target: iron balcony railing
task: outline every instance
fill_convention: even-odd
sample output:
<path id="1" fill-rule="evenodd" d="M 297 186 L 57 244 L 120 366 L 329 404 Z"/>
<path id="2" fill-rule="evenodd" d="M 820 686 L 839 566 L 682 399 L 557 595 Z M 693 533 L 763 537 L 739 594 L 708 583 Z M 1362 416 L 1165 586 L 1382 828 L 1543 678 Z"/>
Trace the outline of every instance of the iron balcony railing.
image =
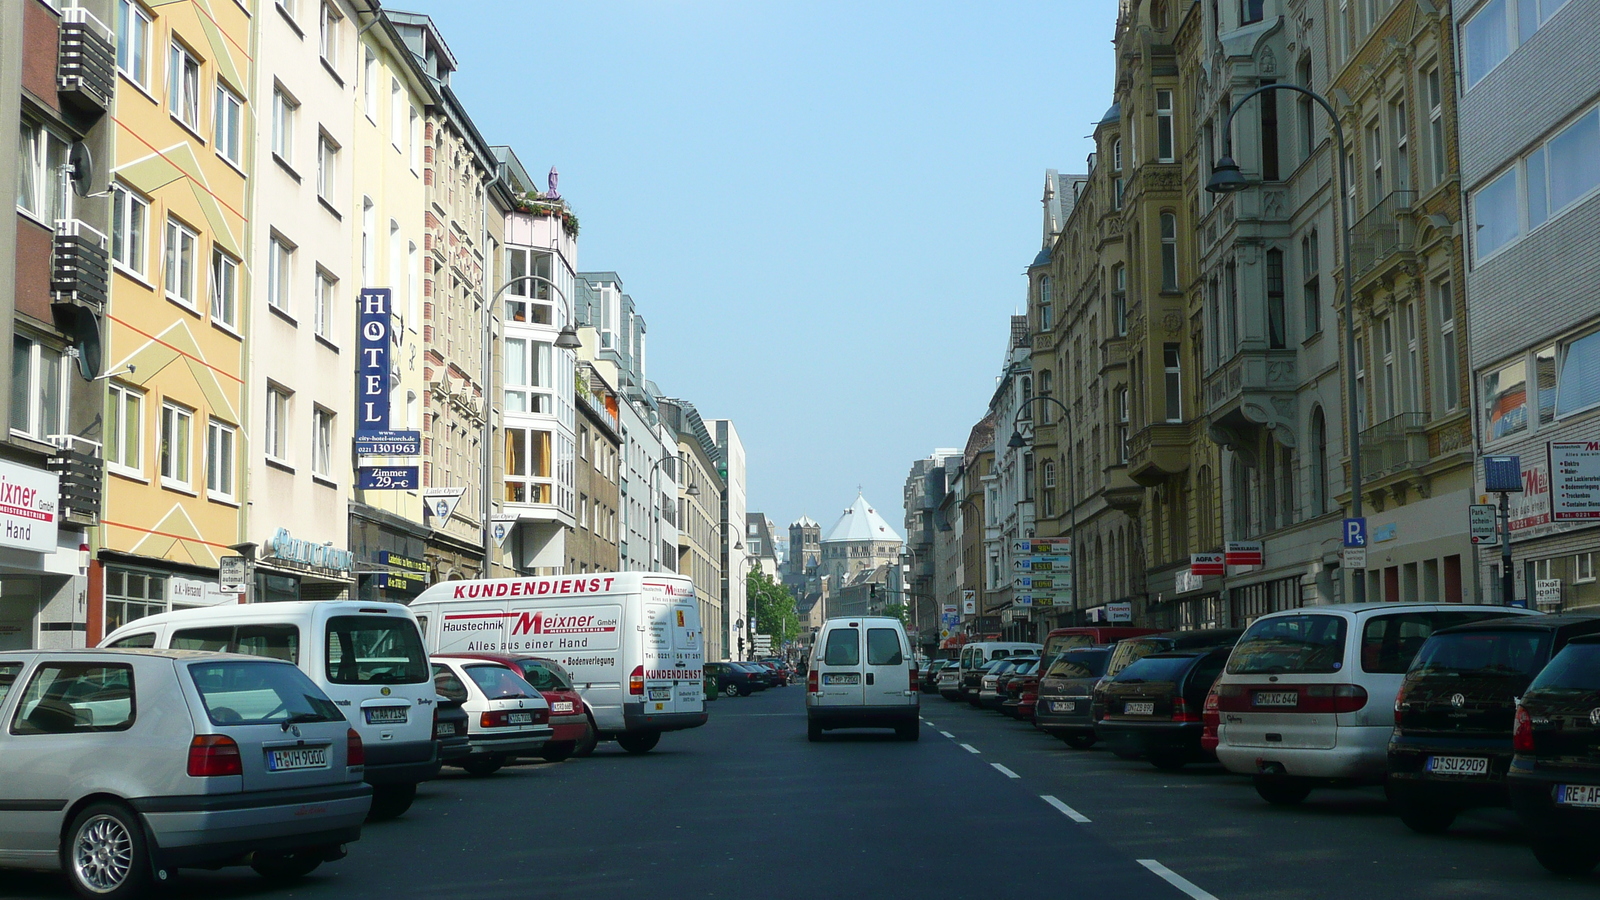
<path id="1" fill-rule="evenodd" d="M 1350 233 L 1351 246 L 1352 278 L 1358 279 L 1397 253 L 1408 251 L 1413 247 L 1415 231 L 1411 208 L 1417 192 L 1409 190 L 1398 190 L 1390 193 L 1356 222 Z"/>
<path id="2" fill-rule="evenodd" d="M 1404 471 L 1421 467 L 1429 460 L 1425 413 L 1408 412 L 1396 415 L 1361 432 L 1359 442 L 1362 456 L 1363 482 L 1367 483 L 1389 477 Z"/>

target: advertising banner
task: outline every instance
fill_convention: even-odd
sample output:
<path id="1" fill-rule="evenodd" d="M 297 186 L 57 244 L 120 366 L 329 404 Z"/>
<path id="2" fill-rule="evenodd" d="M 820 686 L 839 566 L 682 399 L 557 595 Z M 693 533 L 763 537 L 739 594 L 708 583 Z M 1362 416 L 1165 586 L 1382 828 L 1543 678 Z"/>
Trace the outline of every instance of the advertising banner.
<path id="1" fill-rule="evenodd" d="M 56 474 L 0 460 L 0 546 L 14 547 L 38 553 L 54 553 L 57 549 L 59 478 Z"/>
<path id="2" fill-rule="evenodd" d="M 1226 572 L 1225 554 L 1217 553 L 1197 553 L 1191 555 L 1190 573 L 1198 577 L 1215 576 L 1223 576 Z"/>
<path id="3" fill-rule="evenodd" d="M 416 490 L 420 485 L 419 466 L 359 466 L 357 472 L 357 488 L 364 490 Z"/>
<path id="4" fill-rule="evenodd" d="M 1262 566 L 1264 559 L 1262 541 L 1227 541 L 1225 547 L 1225 564 L 1231 566 L 1242 566 L 1251 567 Z"/>
<path id="5" fill-rule="evenodd" d="M 1600 520 L 1600 441 L 1579 441 L 1575 442 L 1549 442 L 1548 449 L 1551 478 L 1550 491 L 1552 506 L 1552 518 L 1556 521 Z"/>

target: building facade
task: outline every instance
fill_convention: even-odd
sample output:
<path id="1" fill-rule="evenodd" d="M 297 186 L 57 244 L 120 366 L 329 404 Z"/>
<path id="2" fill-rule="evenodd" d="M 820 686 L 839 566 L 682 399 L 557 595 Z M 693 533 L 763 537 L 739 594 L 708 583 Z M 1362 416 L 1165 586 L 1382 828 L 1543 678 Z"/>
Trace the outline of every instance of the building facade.
<path id="1" fill-rule="evenodd" d="M 578 417 L 576 480 L 578 511 L 575 527 L 565 540 L 567 556 L 565 572 L 574 573 L 620 571 L 619 537 L 621 524 L 619 511 L 621 496 L 618 481 L 623 442 L 620 418 L 620 398 L 592 364 L 580 363 L 577 372 L 575 394 Z"/>
<path id="2" fill-rule="evenodd" d="M 737 538 L 720 527 L 722 496 L 726 486 L 719 473 L 719 451 L 708 427 L 693 404 L 682 400 L 662 399 L 661 407 L 666 425 L 676 437 L 678 467 L 680 471 L 678 495 L 672 520 L 676 526 L 676 548 L 665 569 L 690 577 L 694 584 L 706 643 L 706 658 L 718 660 L 741 658 L 748 652 L 743 632 L 730 645 L 727 630 L 720 627 L 724 617 L 723 578 L 721 564 L 723 542 Z"/>
<path id="3" fill-rule="evenodd" d="M 747 598 L 748 592 L 744 576 L 755 563 L 755 556 L 740 535 L 744 529 L 748 514 L 745 448 L 731 419 L 712 419 L 707 422 L 718 450 L 719 471 L 725 486 L 721 504 L 721 519 L 718 526 L 722 550 L 720 563 L 723 574 L 723 626 L 726 646 L 737 650 L 740 637 L 745 639 L 743 654 L 733 658 L 748 659 L 753 651 L 754 625 Z"/>

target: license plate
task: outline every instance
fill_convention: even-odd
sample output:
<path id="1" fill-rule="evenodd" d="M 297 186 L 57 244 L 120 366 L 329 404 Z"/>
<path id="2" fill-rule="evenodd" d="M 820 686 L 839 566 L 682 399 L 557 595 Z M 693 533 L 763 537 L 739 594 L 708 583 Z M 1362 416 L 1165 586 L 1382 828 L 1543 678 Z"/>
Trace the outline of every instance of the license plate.
<path id="1" fill-rule="evenodd" d="M 267 753 L 267 768 L 271 771 L 284 771 L 323 768 L 328 766 L 328 748 L 324 747 L 272 750 Z"/>
<path id="2" fill-rule="evenodd" d="M 1052 711 L 1059 712 L 1072 712 L 1076 711 L 1078 705 L 1077 701 L 1054 701 L 1051 705 Z"/>
<path id="3" fill-rule="evenodd" d="M 435 734 L 436 738 L 453 737 L 455 733 L 454 724 L 446 722 L 435 725 Z"/>
<path id="4" fill-rule="evenodd" d="M 649 690 L 649 699 L 652 701 L 662 701 L 671 699 L 671 687 L 651 687 Z"/>
<path id="5" fill-rule="evenodd" d="M 1555 799 L 1558 804 L 1589 807 L 1600 807 L 1600 785 L 1557 785 L 1555 789 Z"/>
<path id="6" fill-rule="evenodd" d="M 1155 711 L 1155 705 L 1153 701 L 1150 702 L 1129 702 L 1124 704 L 1124 715 L 1153 715 Z"/>
<path id="7" fill-rule="evenodd" d="M 367 724 L 405 724 L 408 719 L 408 707 L 371 707 L 364 710 Z"/>
<path id="8" fill-rule="evenodd" d="M 1427 770 L 1438 775 L 1479 776 L 1488 774 L 1489 759 L 1479 757 L 1436 756 L 1429 756 Z"/>
<path id="9" fill-rule="evenodd" d="M 848 685 L 860 684 L 860 675 L 857 673 L 840 673 L 834 674 L 830 673 L 823 676 L 824 684 Z"/>
<path id="10" fill-rule="evenodd" d="M 574 704 L 570 701 L 556 701 L 552 707 L 552 711 L 557 714 L 570 713 L 574 712 Z"/>
<path id="11" fill-rule="evenodd" d="M 1298 707 L 1299 695 L 1297 691 L 1258 691 L 1253 694 L 1252 705 L 1258 707 Z"/>
<path id="12" fill-rule="evenodd" d="M 508 714 L 507 720 L 510 725 L 527 725 L 532 724 L 533 718 L 532 713 L 522 712 L 513 712 Z"/>

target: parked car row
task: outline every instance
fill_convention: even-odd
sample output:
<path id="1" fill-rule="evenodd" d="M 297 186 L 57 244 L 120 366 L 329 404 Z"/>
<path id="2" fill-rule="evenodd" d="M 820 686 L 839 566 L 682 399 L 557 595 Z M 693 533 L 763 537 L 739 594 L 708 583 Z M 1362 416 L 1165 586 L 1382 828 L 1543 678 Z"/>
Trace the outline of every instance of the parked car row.
<path id="1" fill-rule="evenodd" d="M 722 662 L 706 662 L 705 667 L 707 692 L 714 691 L 728 697 L 745 696 L 774 687 L 783 687 L 789 683 L 791 673 L 787 667 L 776 662 L 758 661 L 726 661 Z"/>
<path id="2" fill-rule="evenodd" d="M 1270 804 L 1295 805 L 1322 788 L 1381 784 L 1401 821 L 1419 833 L 1443 833 L 1464 809 L 1509 805 L 1524 822 L 1536 859 L 1553 872 L 1582 875 L 1600 865 L 1600 847 L 1587 835 L 1600 821 L 1600 613 L 1549 615 L 1508 607 L 1375 603 L 1312 607 L 1267 614 L 1242 629 L 1137 634 L 1102 644 L 1078 638 L 1088 628 L 1053 631 L 1039 656 L 1025 655 L 1040 645 L 967 644 L 959 659 L 935 661 L 938 671 L 921 689 L 1014 715 L 1079 750 L 1101 742 L 1119 757 L 1144 760 L 1163 770 L 1208 761 L 1250 778 L 1257 793 Z"/>

